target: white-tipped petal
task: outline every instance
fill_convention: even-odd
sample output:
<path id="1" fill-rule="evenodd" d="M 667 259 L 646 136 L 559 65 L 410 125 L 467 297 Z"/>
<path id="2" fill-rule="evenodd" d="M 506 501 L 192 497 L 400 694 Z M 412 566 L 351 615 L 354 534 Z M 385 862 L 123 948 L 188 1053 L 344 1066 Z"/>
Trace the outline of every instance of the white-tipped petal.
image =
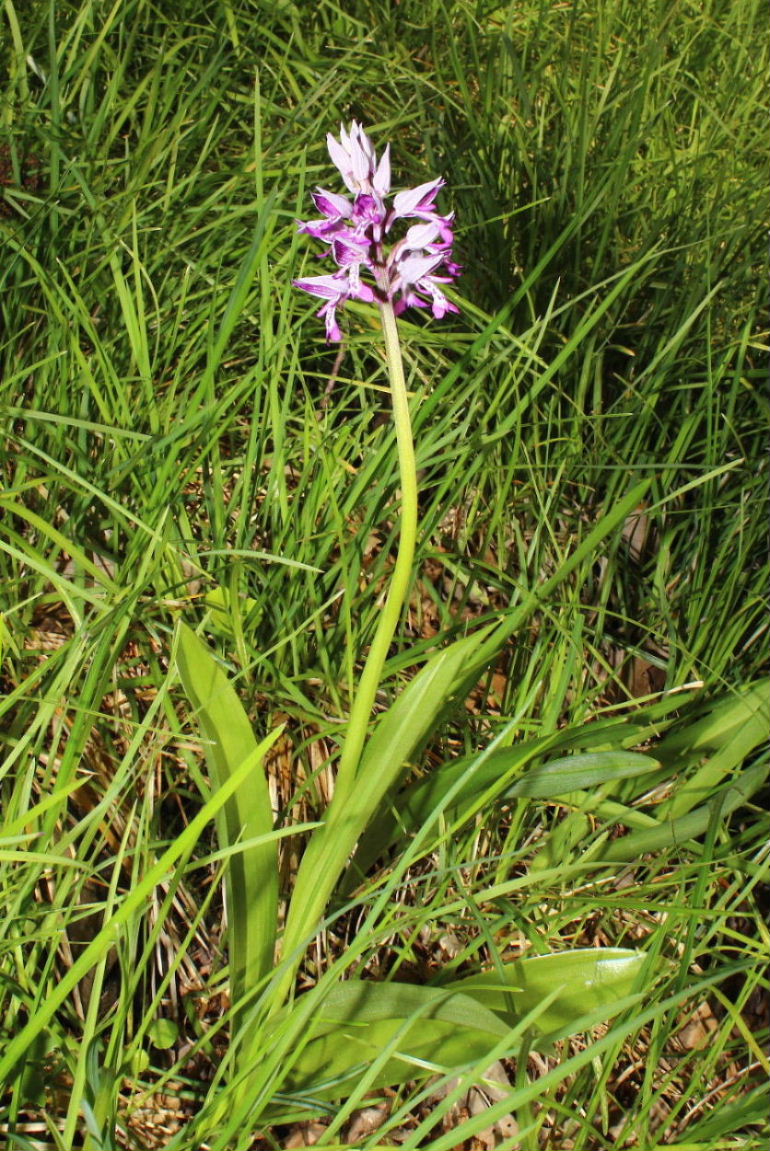
<path id="1" fill-rule="evenodd" d="M 421 249 L 426 247 L 437 239 L 440 233 L 440 227 L 437 223 L 429 222 L 424 223 L 411 226 L 407 231 L 404 240 L 404 247 L 407 249 Z"/>
<path id="2" fill-rule="evenodd" d="M 372 180 L 372 184 L 375 191 L 379 196 L 384 197 L 388 195 L 390 188 L 391 175 L 390 158 L 390 144 L 388 144 L 378 165 Z"/>
<path id="3" fill-rule="evenodd" d="M 395 195 L 393 202 L 395 217 L 408 216 L 417 210 L 422 211 L 429 211 L 433 209 L 433 201 L 436 194 L 445 183 L 440 177 L 411 189 L 407 189 Z"/>

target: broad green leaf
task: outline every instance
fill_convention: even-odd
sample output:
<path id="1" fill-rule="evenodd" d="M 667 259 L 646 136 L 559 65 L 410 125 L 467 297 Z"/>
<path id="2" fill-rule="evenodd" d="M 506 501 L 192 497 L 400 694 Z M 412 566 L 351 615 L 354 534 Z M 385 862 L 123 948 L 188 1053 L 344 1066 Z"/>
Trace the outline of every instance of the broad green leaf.
<path id="1" fill-rule="evenodd" d="M 528 797 L 535 799 L 550 799 L 591 788 L 604 788 L 615 781 L 649 774 L 659 768 L 657 761 L 639 753 L 622 751 L 602 751 L 562 757 L 531 768 L 509 785 L 510 776 L 558 742 L 563 743 L 563 732 L 494 751 L 487 755 L 468 757 L 437 767 L 417 783 L 399 793 L 389 810 L 385 811 L 363 838 L 356 853 L 354 863 L 359 875 L 363 875 L 382 853 L 405 835 L 424 825 L 441 805 L 452 789 L 456 789 L 447 810 L 454 816 L 464 813 L 488 790 L 495 788 L 489 799 Z"/>
<path id="2" fill-rule="evenodd" d="M 359 765 L 358 780 L 378 775 L 385 764 L 388 775 L 388 788 L 396 780 L 411 756 L 434 732 L 440 718 L 462 702 L 488 662 L 488 654 L 479 655 L 494 628 L 487 627 L 454 643 L 431 657 L 413 679 L 409 682 L 390 708 L 379 719 Z"/>
<path id="3" fill-rule="evenodd" d="M 475 976 L 437 988 L 396 983 L 377 984 L 355 980 L 337 985 L 325 999 L 313 1023 L 310 1038 L 281 1087 L 282 1092 L 311 1094 L 313 1098 L 343 1096 L 377 1058 L 383 1060 L 368 1086 L 373 1087 L 392 1086 L 426 1075 L 426 1066 L 447 1071 L 479 1061 L 509 1036 L 513 1055 L 525 1028 L 545 1044 L 572 1033 L 590 1017 L 592 1025 L 608 1019 L 616 1010 L 615 1005 L 631 993 L 646 958 L 641 952 L 618 949 L 580 951 L 528 958 L 506 965 L 498 972 Z"/>
<path id="4" fill-rule="evenodd" d="M 252 839 L 261 841 L 229 856 L 226 887 L 229 930 L 230 973 L 233 1002 L 237 1002 L 273 968 L 278 905 L 278 862 L 276 842 L 269 836 L 274 826 L 268 784 L 261 764 L 262 755 L 249 720 L 235 692 L 210 650 L 187 625 L 179 623 L 177 662 L 183 686 L 196 711 L 196 716 L 206 740 L 206 757 L 216 792 L 249 760 L 253 768 L 222 809 L 217 821 L 220 846 L 224 849 Z"/>
<path id="5" fill-rule="evenodd" d="M 573 792 L 595 788 L 605 788 L 616 781 L 648 774 L 658 769 L 660 765 L 657 760 L 647 755 L 635 752 L 609 751 L 579 754 L 561 758 L 536 767 L 515 783 L 503 794 L 509 798 L 526 796 L 538 799 L 545 799 L 568 795 Z"/>
<path id="6" fill-rule="evenodd" d="M 605 949 L 579 949 L 558 954 L 527 957 L 501 966 L 488 973 L 476 975 L 445 985 L 446 989 L 458 991 L 477 999 L 480 1004 L 512 1023 L 532 1010 L 557 988 L 559 994 L 536 1020 L 536 1029 L 546 1044 L 575 1031 L 575 1022 L 595 1010 L 608 1019 L 613 1013 L 613 1005 L 633 991 L 648 956 L 639 951 L 609 948 Z"/>
<path id="7" fill-rule="evenodd" d="M 230 638 L 234 637 L 235 631 L 232 618 L 234 610 L 238 610 L 242 618 L 249 617 L 253 623 L 261 614 L 261 604 L 253 598 L 245 595 L 237 597 L 237 603 L 233 603 L 233 597 L 230 591 L 221 586 L 217 586 L 206 593 L 204 600 L 206 607 L 210 609 L 210 626 L 212 632 Z"/>
<path id="8" fill-rule="evenodd" d="M 311 1092 L 314 1098 L 342 1096 L 348 1092 L 368 1067 L 385 1052 L 387 1057 L 369 1086 L 393 1086 L 427 1074 L 423 1062 L 448 1070 L 483 1057 L 510 1034 L 510 1026 L 472 997 L 440 989 L 397 983 L 372 983 L 355 980 L 339 984 L 325 999 L 308 1041 L 281 1087 L 283 1093 Z"/>
<path id="9" fill-rule="evenodd" d="M 673 764 L 686 758 L 689 762 L 701 760 L 709 751 L 713 752 L 694 775 L 682 783 L 670 800 L 662 804 L 657 814 L 659 819 L 676 819 L 710 798 L 725 777 L 739 767 L 754 748 L 767 739 L 770 729 L 770 681 L 764 680 L 742 693 L 721 698 L 713 703 L 705 717 L 675 730 L 661 744 L 659 751 L 663 762 Z"/>
<path id="10" fill-rule="evenodd" d="M 652 852 L 657 852 L 672 846 L 682 847 L 694 838 L 705 834 L 713 819 L 725 817 L 743 805 L 763 784 L 770 774 L 770 763 L 763 761 L 742 772 L 733 783 L 716 793 L 712 803 L 703 805 L 673 820 L 662 819 L 651 821 L 647 828 L 641 828 L 624 837 L 603 845 L 596 859 L 596 863 L 629 861 Z"/>
<path id="11" fill-rule="evenodd" d="M 438 715 L 454 700 L 458 684 L 464 683 L 470 668 L 478 675 L 478 651 L 489 632 L 488 628 L 455 643 L 433 656 L 409 683 L 390 709 L 382 716 L 362 758 L 353 788 L 346 797 L 334 796 L 328 807 L 324 824 L 313 833 L 299 868 L 284 937 L 284 955 L 288 956 L 304 944 L 315 928 L 360 836 L 379 809 L 383 798 L 404 772 L 407 759 L 434 728 Z"/>

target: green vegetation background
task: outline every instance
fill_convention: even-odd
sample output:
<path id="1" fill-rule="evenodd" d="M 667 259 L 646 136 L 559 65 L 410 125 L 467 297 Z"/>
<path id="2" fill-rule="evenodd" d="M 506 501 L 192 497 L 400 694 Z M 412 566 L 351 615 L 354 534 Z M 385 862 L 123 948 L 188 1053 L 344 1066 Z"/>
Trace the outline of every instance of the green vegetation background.
<path id="1" fill-rule="evenodd" d="M 353 305 L 340 360 L 291 277 L 319 267 L 295 220 L 309 217 L 312 186 L 337 186 L 324 135 L 354 117 L 392 151 L 396 187 L 444 175 L 442 206 L 457 212 L 460 316 L 438 323 L 414 314 L 402 324 L 421 474 L 422 532 L 413 600 L 383 696 L 392 695 L 417 653 L 523 600 L 640 478 L 651 480 L 646 503 L 516 639 L 466 715 L 425 756 L 457 755 L 505 727 L 538 736 L 665 688 L 737 691 L 767 670 L 767 366 L 766 13 L 756 0 L 543 2 L 259 3 L 255 0 L 5 2 L 0 43 L 0 400 L 6 437 L 0 449 L 0 744 L 4 835 L 0 857 L 2 1029 L 10 1037 L 57 981 L 57 973 L 163 847 L 187 825 L 207 793 L 200 753 L 169 657 L 176 618 L 203 625 L 262 734 L 286 719 L 289 782 L 276 770 L 277 803 L 313 815 L 324 796 L 319 763 L 333 749 L 388 569 L 397 471 L 375 314 Z M 387 944 L 387 970 L 406 966 L 420 925 L 458 928 L 445 906 L 453 868 L 468 864 L 469 890 L 484 887 L 506 849 L 528 867 L 536 842 L 553 869 L 516 902 L 463 928 L 474 939 L 508 930 L 542 950 L 590 937 L 661 946 L 656 931 L 696 970 L 708 952 L 726 981 L 739 951 L 752 957 L 768 947 L 761 909 L 767 826 L 761 807 L 737 814 L 698 849 L 671 844 L 619 890 L 578 889 L 558 876 L 592 841 L 589 815 L 564 827 L 557 808 L 530 803 L 514 828 L 492 811 L 472 833 L 440 844 L 441 873 Z M 184 1017 L 168 987 L 188 984 L 207 1002 L 225 986 L 216 882 L 202 887 L 198 869 L 176 901 L 136 916 L 97 975 L 101 998 L 89 987 L 59 1012 L 44 1053 L 64 1086 L 48 1094 L 12 1073 L 2 1122 L 18 1122 L 29 1101 L 70 1139 L 92 1121 L 101 1132 L 173 1080 L 181 1098 L 201 1099 L 206 1081 L 165 1063 L 153 1020 Z M 664 1054 L 683 1021 L 679 1006 L 646 1030 L 633 1093 L 616 1088 L 625 1047 L 542 1092 L 537 1145 L 559 1147 L 569 1113 L 573 1146 L 752 1146 L 761 1109 L 752 1093 L 759 1056 L 737 1016 L 719 1016 L 716 1039 L 665 1070 Z M 172 978 L 159 990 L 152 959 L 167 936 Z M 119 967 L 133 992 L 115 1007 L 105 995 Z M 704 1127 L 712 1086 L 727 1118 Z M 767 988 L 756 966 L 740 996 Z"/>

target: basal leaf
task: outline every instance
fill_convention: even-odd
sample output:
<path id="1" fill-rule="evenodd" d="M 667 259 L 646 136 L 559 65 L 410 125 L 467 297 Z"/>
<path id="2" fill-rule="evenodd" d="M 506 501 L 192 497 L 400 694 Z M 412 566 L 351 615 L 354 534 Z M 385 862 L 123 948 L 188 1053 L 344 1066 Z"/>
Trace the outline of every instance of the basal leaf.
<path id="1" fill-rule="evenodd" d="M 410 682 L 388 711 L 381 717 L 362 757 L 353 788 L 343 797 L 335 796 L 328 807 L 324 824 L 313 833 L 299 868 L 284 937 L 284 955 L 288 955 L 310 935 L 319 920 L 359 838 L 380 808 L 384 796 L 402 775 L 411 754 L 434 729 L 437 717 L 451 702 L 459 684 L 465 683 L 469 668 L 475 668 L 478 650 L 489 632 L 488 628 L 456 642 L 430 659 Z"/>
<path id="2" fill-rule="evenodd" d="M 501 970 L 447 984 L 439 988 L 396 983 L 372 983 L 356 980 L 337 985 L 326 998 L 312 1025 L 311 1036 L 281 1087 L 282 1093 L 311 1095 L 314 1099 L 344 1096 L 378 1058 L 382 1064 L 368 1082 L 369 1087 L 393 1086 L 423 1076 L 433 1068 L 446 1072 L 482 1060 L 508 1036 L 511 1054 L 515 1053 L 525 1028 L 546 1043 L 573 1032 L 589 1016 L 593 1025 L 613 1016 L 619 1003 L 630 996 L 646 958 L 642 953 L 620 949 L 578 951 L 528 958 L 504 966 Z"/>
<path id="3" fill-rule="evenodd" d="M 237 1001 L 273 968 L 278 905 L 278 867 L 276 842 L 269 837 L 273 828 L 272 807 L 259 747 L 249 720 L 236 693 L 210 650 L 186 624 L 179 623 L 177 663 L 184 689 L 196 711 L 196 717 L 206 739 L 206 756 L 215 789 L 220 789 L 247 760 L 253 760 L 252 771 L 224 806 L 217 821 L 220 846 L 227 849 L 243 841 L 268 837 L 229 856 L 226 885 L 229 932 L 230 969 L 233 1003 Z"/>
<path id="4" fill-rule="evenodd" d="M 509 798 L 526 796 L 538 799 L 556 798 L 574 792 L 596 788 L 605 789 L 616 781 L 648 774 L 658 769 L 660 765 L 656 759 L 641 753 L 621 751 L 608 751 L 580 754 L 559 758 L 531 769 L 504 793 Z"/>
<path id="5" fill-rule="evenodd" d="M 574 1032 L 576 1022 L 588 1014 L 609 1018 L 614 1014 L 614 1005 L 632 993 L 647 959 L 644 953 L 631 949 L 578 949 L 558 954 L 525 957 L 484 974 L 476 975 L 444 985 L 447 990 L 455 990 L 470 996 L 511 1024 L 532 1010 L 557 988 L 559 993 L 536 1021 L 536 1028 L 545 1044 Z"/>
<path id="6" fill-rule="evenodd" d="M 666 763 L 677 762 L 680 772 L 683 762 L 705 761 L 691 777 L 683 781 L 669 800 L 662 804 L 657 814 L 659 818 L 675 819 L 708 800 L 725 778 L 739 768 L 751 751 L 766 739 L 770 731 L 770 681 L 765 680 L 743 692 L 718 699 L 712 703 L 704 717 L 674 730 L 660 745 L 660 757 Z"/>
<path id="7" fill-rule="evenodd" d="M 415 784 L 403 790 L 361 840 L 354 861 L 359 874 L 364 874 L 389 847 L 425 824 L 454 788 L 454 794 L 447 810 L 453 818 L 467 810 L 486 792 L 493 789 L 490 799 L 528 797 L 541 800 L 565 796 L 577 791 L 602 787 L 623 779 L 648 775 L 659 767 L 658 761 L 639 753 L 623 751 L 598 751 L 561 757 L 523 770 L 528 762 L 542 755 L 556 743 L 564 744 L 563 732 L 550 736 L 441 765 Z"/>
<path id="8" fill-rule="evenodd" d="M 282 1092 L 312 1094 L 313 1098 L 345 1096 L 377 1058 L 383 1062 L 370 1082 L 370 1087 L 392 1086 L 423 1076 L 433 1068 L 449 1070 L 485 1056 L 511 1032 L 507 1023 L 470 996 L 434 988 L 397 983 L 372 983 L 355 980 L 340 984 L 327 996 L 313 1025 L 311 1037 L 282 1085 Z"/>

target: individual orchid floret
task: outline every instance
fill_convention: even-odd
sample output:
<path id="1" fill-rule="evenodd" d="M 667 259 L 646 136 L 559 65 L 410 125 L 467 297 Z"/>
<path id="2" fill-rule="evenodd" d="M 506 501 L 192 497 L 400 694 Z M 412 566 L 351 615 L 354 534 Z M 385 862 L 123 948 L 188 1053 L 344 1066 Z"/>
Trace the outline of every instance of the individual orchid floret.
<path id="1" fill-rule="evenodd" d="M 316 208 L 325 216 L 323 220 L 299 223 L 299 231 L 310 235 L 317 239 L 329 240 L 340 230 L 345 226 L 345 221 L 349 219 L 353 210 L 353 205 L 347 197 L 339 194 L 319 189 L 311 194 Z"/>
<path id="2" fill-rule="evenodd" d="M 435 198 L 439 190 L 445 186 L 445 182 L 441 177 L 415 187 L 396 194 L 393 200 L 393 218 L 414 217 L 421 217 L 432 220 L 441 218 L 435 209 Z"/>
<path id="3" fill-rule="evenodd" d="M 405 251 L 403 257 L 394 262 L 393 279 L 394 287 L 398 294 L 394 308 L 397 315 L 411 306 L 423 307 L 430 304 L 434 317 L 440 319 L 450 312 L 459 312 L 457 306 L 447 299 L 439 285 L 452 282 L 452 276 L 438 276 L 434 273 L 441 267 L 442 255 L 422 255 Z"/>
<path id="4" fill-rule="evenodd" d="M 311 294 L 323 298 L 327 301 L 316 314 L 325 320 L 325 326 L 328 341 L 341 341 L 342 335 L 336 316 L 336 309 L 348 299 L 359 299 L 368 303 L 374 302 L 375 297 L 372 288 L 361 281 L 357 265 L 351 265 L 347 271 L 324 276 L 312 277 L 294 281 L 295 286 Z"/>
<path id="5" fill-rule="evenodd" d="M 446 182 L 440 177 L 397 193 L 389 206 L 390 174 L 389 145 L 379 162 L 374 149 L 362 127 L 354 121 L 348 133 L 342 126 L 339 141 L 329 133 L 327 140 L 330 155 L 352 197 L 318 188 L 313 194 L 313 202 L 324 219 L 299 223 L 299 230 L 327 244 L 326 257 L 330 256 L 340 270 L 328 276 L 312 277 L 295 281 L 295 286 L 327 300 L 318 315 L 324 317 L 329 341 L 342 338 L 335 311 L 348 299 L 391 304 L 397 314 L 412 306 L 430 307 L 435 318 L 460 310 L 444 295 L 441 285 L 450 284 L 462 269 L 452 259 L 454 214 L 443 215 L 436 209 L 436 197 Z M 393 228 L 408 220 L 417 220 L 387 249 Z M 362 274 L 371 277 L 372 285 L 361 279 Z"/>

